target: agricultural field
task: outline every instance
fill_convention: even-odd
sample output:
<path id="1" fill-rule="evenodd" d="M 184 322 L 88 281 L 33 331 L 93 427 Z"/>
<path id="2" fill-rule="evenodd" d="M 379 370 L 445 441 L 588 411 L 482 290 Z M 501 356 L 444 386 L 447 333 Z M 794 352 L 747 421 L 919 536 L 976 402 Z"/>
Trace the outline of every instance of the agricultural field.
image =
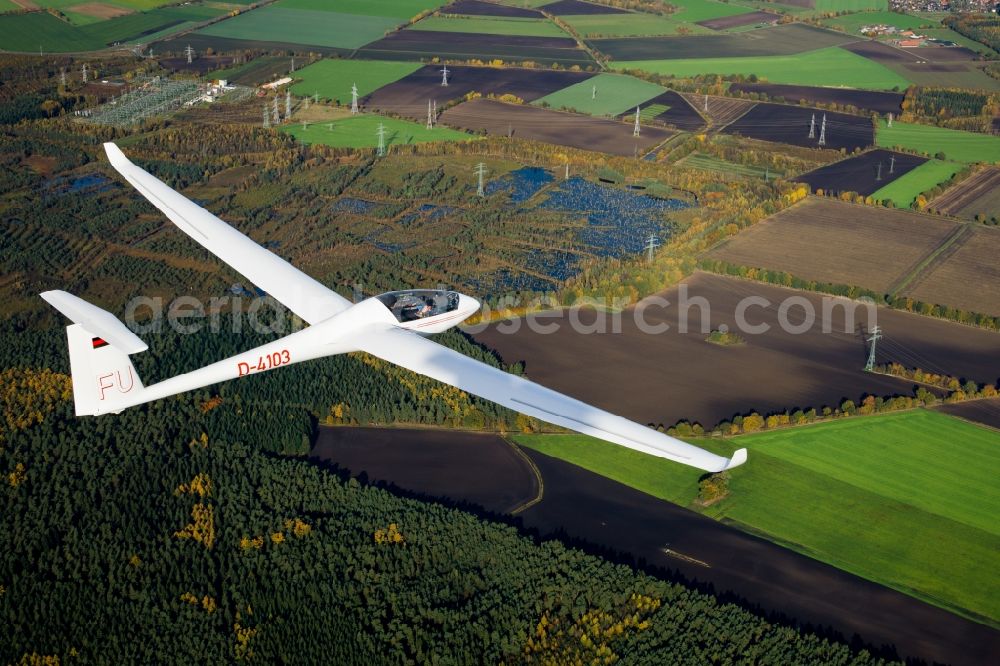
<path id="1" fill-rule="evenodd" d="M 677 15 L 666 16 L 635 13 L 621 13 L 619 14 L 594 14 L 562 16 L 562 20 L 569 25 L 580 35 L 586 39 L 597 39 L 670 35 L 676 34 L 680 28 L 695 34 L 707 34 L 713 32 L 697 24 L 684 21 Z"/>
<path id="2" fill-rule="evenodd" d="M 538 141 L 623 156 L 631 156 L 644 154 L 672 136 L 673 132 L 664 128 L 651 126 L 643 128 L 640 138 L 632 135 L 632 125 L 620 121 L 549 110 L 531 106 L 506 104 L 488 99 L 476 99 L 451 108 L 442 114 L 441 121 L 451 126 L 473 131 Z"/>
<path id="3" fill-rule="evenodd" d="M 864 196 L 871 195 L 926 162 L 927 158 L 884 150 L 874 150 L 814 170 L 799 176 L 794 180 L 808 184 L 813 191 L 821 190 L 829 195 L 850 192 Z"/>
<path id="4" fill-rule="evenodd" d="M 756 11 L 743 14 L 712 19 L 701 21 L 697 24 L 717 31 L 732 30 L 740 28 L 747 29 L 768 24 L 772 24 L 779 20 L 780 16 L 771 12 L 761 11 Z"/>
<path id="5" fill-rule="evenodd" d="M 420 64 L 395 61 L 350 60 L 338 59 L 325 59 L 314 63 L 296 72 L 294 76 L 298 81 L 290 88 L 295 95 L 306 96 L 317 94 L 322 98 L 329 100 L 349 101 L 353 85 L 357 85 L 359 96 L 363 97 L 414 72 L 420 68 Z"/>
<path id="6" fill-rule="evenodd" d="M 826 87 L 788 85 L 769 83 L 756 83 L 734 82 L 729 85 L 729 92 L 766 95 L 774 101 L 803 105 L 810 104 L 836 105 L 842 107 L 852 107 L 856 109 L 873 111 L 883 114 L 893 113 L 899 115 L 904 97 L 903 93 L 877 92 L 873 91 Z"/>
<path id="7" fill-rule="evenodd" d="M 398 25 L 401 21 L 396 17 L 373 16 L 297 8 L 277 3 L 250 11 L 200 30 L 198 34 L 237 40 L 297 44 L 304 46 L 313 45 L 348 49 L 358 48 L 382 37 L 384 33 Z"/>
<path id="8" fill-rule="evenodd" d="M 714 127 L 722 127 L 736 120 L 754 107 L 756 102 L 727 97 L 709 96 L 692 93 L 682 93 L 683 97 L 701 114 L 709 119 Z"/>
<path id="9" fill-rule="evenodd" d="M 497 35 L 520 36 L 551 37 L 563 38 L 569 36 L 555 24 L 547 19 L 533 19 L 511 18 L 432 16 L 413 24 L 412 29 L 416 30 L 451 33 L 471 33 Z M 448 39 L 445 35 L 441 39 Z"/>
<path id="10" fill-rule="evenodd" d="M 960 164 L 953 162 L 931 159 L 882 188 L 872 194 L 873 199 L 881 201 L 889 200 L 898 208 L 909 208 L 918 195 L 951 178 L 962 168 Z"/>
<path id="11" fill-rule="evenodd" d="M 918 152 L 932 156 L 944 155 L 944 159 L 966 163 L 982 162 L 989 163 L 1000 163 L 1000 136 L 987 135 L 925 125 L 897 122 L 890 128 L 885 120 L 880 120 L 876 134 L 877 145 L 889 148 L 901 148 Z"/>
<path id="12" fill-rule="evenodd" d="M 1000 470 L 994 451 L 1000 444 L 1000 434 L 927 409 L 903 413 L 854 418 L 719 440 L 696 440 L 697 444 L 725 454 L 746 446 L 754 463 L 733 471 L 729 497 L 705 509 L 695 505 L 697 475 L 665 461 L 578 435 L 522 435 L 514 438 L 521 444 L 581 466 L 651 494 L 691 508 L 851 572 L 993 626 L 1000 624 L 1000 603 L 986 579 L 999 562 L 1000 538 L 993 512 L 1000 509 L 1000 496 L 992 479 Z M 888 467 L 895 471 L 888 479 L 883 471 Z"/>
<path id="13" fill-rule="evenodd" d="M 592 115 L 605 116 L 613 116 L 621 114 L 665 92 L 661 86 L 628 76 L 603 73 L 552 93 L 534 101 L 536 105 L 556 109 L 564 109 Z"/>
<path id="14" fill-rule="evenodd" d="M 290 72 L 292 59 L 285 56 L 260 56 L 246 63 L 239 64 L 229 68 L 213 72 L 213 77 L 227 80 L 233 84 L 247 86 L 255 86 L 272 81 Z"/>
<path id="15" fill-rule="evenodd" d="M 874 142 L 874 129 L 870 118 L 804 107 L 765 103 L 760 103 L 725 127 L 723 131 L 755 139 L 808 147 L 817 147 L 822 125 L 825 118 L 825 148 L 850 152 L 871 146 Z M 810 127 L 814 135 L 810 138 Z"/>
<path id="16" fill-rule="evenodd" d="M 334 147 L 357 148 L 370 148 L 378 145 L 377 132 L 379 125 L 385 126 L 386 147 L 391 150 L 392 146 L 435 141 L 463 141 L 472 139 L 468 134 L 441 127 L 429 130 L 423 125 L 408 121 L 371 114 L 361 114 L 356 116 L 339 119 L 329 122 L 317 122 L 308 124 L 304 127 L 300 124 L 287 124 L 280 129 L 304 143 L 311 144 L 316 143 Z"/>
<path id="17" fill-rule="evenodd" d="M 436 65 L 427 65 L 399 80 L 375 91 L 363 102 L 367 107 L 419 120 L 426 118 L 428 100 L 434 101 L 441 110 L 448 104 L 459 101 L 471 93 L 497 97 L 512 95 L 528 103 L 556 91 L 589 79 L 593 74 L 560 70 L 507 67 L 498 68 L 455 65 L 449 67 L 448 86 L 441 86 L 442 68 Z"/>
<path id="18" fill-rule="evenodd" d="M 878 293 L 884 293 L 955 231 L 957 223 L 934 216 L 868 207 L 817 197 L 810 197 L 793 207 L 770 217 L 724 242 L 709 253 L 708 257 L 739 265 L 787 272 L 802 279 L 864 287 Z"/>
<path id="19" fill-rule="evenodd" d="M 779 177 L 784 174 L 772 172 L 762 167 L 747 165 L 743 165 L 725 161 L 710 155 L 694 152 L 678 161 L 677 165 L 691 168 L 695 168 L 729 176 L 762 179 L 769 177 Z"/>
<path id="20" fill-rule="evenodd" d="M 746 58 L 789 55 L 813 51 L 846 43 L 853 39 L 840 33 L 799 23 L 793 23 L 739 33 L 639 38 L 604 39 L 588 40 L 593 47 L 617 61 L 655 60 L 686 60 Z"/>
<path id="21" fill-rule="evenodd" d="M 987 90 L 1000 90 L 1000 83 L 982 71 L 983 63 L 974 61 L 978 56 L 971 50 L 953 47 L 937 47 L 901 48 L 881 42 L 865 40 L 843 45 L 844 49 L 884 66 L 915 84 L 925 86 L 980 88 Z"/>
<path id="22" fill-rule="evenodd" d="M 352 15 L 363 15 L 398 19 L 395 23 L 400 24 L 414 17 L 422 11 L 434 9 L 444 4 L 444 0 L 284 0 L 280 0 L 278 4 L 283 7 L 294 9 L 311 10 L 323 10 Z"/>
<path id="23" fill-rule="evenodd" d="M 507 6 L 492 2 L 481 0 L 457 0 L 440 8 L 440 14 L 445 15 L 480 16 L 491 16 L 507 18 L 529 18 L 540 19 L 544 17 L 539 11 L 521 6 Z"/>
<path id="24" fill-rule="evenodd" d="M 697 131 L 705 127 L 705 120 L 692 106 L 686 99 L 677 92 L 668 90 L 644 103 L 640 116 L 644 123 L 647 119 L 657 122 L 664 123 L 685 131 Z"/>
<path id="25" fill-rule="evenodd" d="M 928 208 L 945 214 L 972 220 L 979 216 L 986 220 L 1000 218 L 1000 168 L 989 167 L 981 169 L 974 175 L 958 183 L 928 204 Z"/>
<path id="26" fill-rule="evenodd" d="M 867 355 L 866 333 L 871 325 L 863 306 L 856 306 L 852 323 L 843 316 L 850 301 L 797 290 L 699 272 L 683 280 L 684 296 L 679 285 L 640 302 L 641 319 L 650 326 L 669 325 L 670 329 L 654 334 L 642 331 L 636 321 L 636 308 L 622 311 L 620 332 L 611 333 L 614 320 L 607 318 L 603 334 L 595 316 L 584 310 L 578 320 L 595 328 L 593 334 L 581 335 L 570 326 L 567 313 L 546 313 L 537 323 L 559 323 L 558 331 L 546 333 L 531 329 L 523 318 L 491 325 L 473 333 L 475 340 L 498 352 L 506 363 L 523 362 L 531 380 L 639 422 L 671 425 L 683 419 L 709 427 L 754 409 L 762 414 L 789 409 L 840 405 L 847 398 L 857 401 L 866 393 L 881 396 L 913 393 L 913 383 L 863 371 Z M 925 371 L 952 374 L 983 383 L 996 381 L 1000 374 L 996 332 L 886 308 L 877 308 L 877 322 L 886 336 L 879 344 L 877 363 L 899 362 L 912 368 L 917 357 Z M 705 341 L 711 331 L 723 325 L 740 332 L 735 310 L 749 296 L 764 298 L 768 305 L 750 307 L 745 316 L 750 325 L 767 324 L 763 334 L 742 333 L 745 345 L 721 346 Z M 804 334 L 782 330 L 778 317 L 779 304 L 791 296 L 802 297 L 818 316 Z M 824 301 L 831 311 L 829 333 L 822 332 Z M 787 315 L 796 324 L 803 322 L 799 305 Z M 706 311 L 696 305 L 699 296 L 710 304 Z M 686 312 L 687 331 L 680 329 Z"/>
<path id="27" fill-rule="evenodd" d="M 972 312 L 978 312 L 995 316 L 1000 315 L 1000 291 L 994 287 L 1000 280 L 1000 267 L 996 261 L 1000 253 L 1000 231 L 993 227 L 973 226 L 956 243 L 924 269 L 914 280 L 909 283 L 903 294 L 928 303 L 945 305 Z"/>
<path id="28" fill-rule="evenodd" d="M 969 401 L 939 406 L 937 410 L 950 415 L 1000 431 L 1000 399 Z"/>
<path id="29" fill-rule="evenodd" d="M 438 58 L 460 60 L 473 59 L 488 61 L 496 59 L 512 62 L 532 61 L 547 64 L 555 62 L 568 67 L 574 65 L 591 66 L 595 64 L 587 52 L 579 47 L 575 39 L 568 37 L 542 37 L 495 35 L 468 33 L 449 33 L 445 40 L 440 32 L 407 29 L 395 32 L 384 38 L 368 44 L 358 52 L 360 57 L 375 59 L 403 59 L 410 60 Z"/>
<path id="30" fill-rule="evenodd" d="M 37 12 L 0 16 L 0 48 L 12 51 L 27 51 L 37 54 L 40 48 L 47 52 L 65 52 L 99 50 L 118 43 L 146 42 L 193 26 L 198 23 L 224 14 L 225 10 L 214 6 L 194 4 L 181 6 L 163 7 L 144 12 L 129 13 L 118 17 L 78 26 L 73 25 L 45 12 Z"/>
<path id="31" fill-rule="evenodd" d="M 672 60 L 612 61 L 609 66 L 620 71 L 639 70 L 660 74 L 682 77 L 702 74 L 741 75 L 755 75 L 768 82 L 798 85 L 844 86 L 876 90 L 903 90 L 909 85 L 909 81 L 882 65 L 837 47 L 831 47 L 794 55 L 720 58 L 695 58 Z"/>
<path id="32" fill-rule="evenodd" d="M 556 0 L 556 2 L 532 0 L 523 1 L 519 0 L 510 0 L 509 4 L 542 8 L 545 12 L 557 16 L 599 14 L 623 14 L 627 11 L 606 5 L 597 4 L 575 0 Z"/>
<path id="33" fill-rule="evenodd" d="M 883 24 L 895 27 L 900 30 L 909 29 L 916 29 L 926 27 L 940 26 L 940 22 L 906 14 L 888 11 L 873 11 L 848 14 L 822 20 L 824 25 L 838 29 L 848 33 L 860 36 L 860 28 L 867 25 Z"/>

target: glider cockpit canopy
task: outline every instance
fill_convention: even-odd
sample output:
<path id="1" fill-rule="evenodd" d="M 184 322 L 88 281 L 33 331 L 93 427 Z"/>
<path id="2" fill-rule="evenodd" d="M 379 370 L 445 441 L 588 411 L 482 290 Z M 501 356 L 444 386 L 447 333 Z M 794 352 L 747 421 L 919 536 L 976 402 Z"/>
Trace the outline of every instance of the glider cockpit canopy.
<path id="1" fill-rule="evenodd" d="M 418 289 L 388 292 L 376 297 L 379 301 L 389 309 L 398 322 L 404 323 L 427 318 L 454 311 L 458 308 L 461 295 L 453 291 Z"/>

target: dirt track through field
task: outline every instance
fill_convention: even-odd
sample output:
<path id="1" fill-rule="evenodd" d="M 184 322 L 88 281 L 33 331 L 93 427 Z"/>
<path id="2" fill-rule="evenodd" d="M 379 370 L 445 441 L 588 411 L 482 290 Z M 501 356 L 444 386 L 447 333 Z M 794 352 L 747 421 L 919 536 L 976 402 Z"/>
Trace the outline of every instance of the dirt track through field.
<path id="1" fill-rule="evenodd" d="M 990 198 L 1000 191 L 1000 168 L 992 167 L 985 167 L 974 175 L 951 188 L 928 204 L 928 208 L 939 211 L 947 215 L 959 216 L 967 208 L 973 216 L 977 212 L 987 213 L 992 206 L 988 205 L 983 206 L 983 211 L 971 211 L 978 200 Z"/>

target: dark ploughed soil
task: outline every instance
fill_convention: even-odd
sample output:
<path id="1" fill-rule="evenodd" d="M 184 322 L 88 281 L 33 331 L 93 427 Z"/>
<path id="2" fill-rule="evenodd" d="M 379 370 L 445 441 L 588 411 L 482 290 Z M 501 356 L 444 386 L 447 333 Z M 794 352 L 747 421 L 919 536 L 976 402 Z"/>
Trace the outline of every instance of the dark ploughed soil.
<path id="1" fill-rule="evenodd" d="M 472 504 L 494 513 L 507 513 L 535 498 L 538 492 L 538 479 L 526 459 L 509 443 L 497 435 L 449 430 L 336 427 L 322 427 L 310 455 L 314 459 L 332 463 L 356 477 L 364 473 L 370 483 L 390 483 L 405 491 L 445 499 L 457 504 Z"/>
<path id="2" fill-rule="evenodd" d="M 612 321 L 607 322 L 607 333 L 578 333 L 571 328 L 569 316 L 538 318 L 538 325 L 559 324 L 556 333 L 532 332 L 524 320 L 494 324 L 474 335 L 475 339 L 498 352 L 507 364 L 524 360 L 528 377 L 546 386 L 640 422 L 669 424 L 688 419 L 709 426 L 752 410 L 764 413 L 788 409 L 839 405 L 846 398 L 857 401 L 865 392 L 876 395 L 911 394 L 914 386 L 902 380 L 863 372 L 867 351 L 864 332 L 870 323 L 864 310 L 858 308 L 852 333 L 845 333 L 844 308 L 837 306 L 832 313 L 832 333 L 822 333 L 823 296 L 699 272 L 686 280 L 689 332 L 678 332 L 680 286 L 657 294 L 671 303 L 666 308 L 647 298 L 644 319 L 649 325 L 668 323 L 671 329 L 662 333 L 645 333 L 637 326 L 634 308 L 621 313 L 620 333 L 612 333 Z M 981 382 L 996 382 L 1000 374 L 1000 334 L 880 307 L 876 316 L 885 336 L 878 346 L 877 363 L 897 361 L 908 367 L 921 366 L 931 372 L 952 374 Z M 724 324 L 736 331 L 735 310 L 742 300 L 750 296 L 767 298 L 770 307 L 750 306 L 746 312 L 747 323 L 771 326 L 765 334 L 742 333 L 745 345 L 720 346 L 705 342 L 708 332 L 702 333 L 698 296 L 704 298 L 710 311 L 705 322 L 710 330 Z M 804 299 L 818 315 L 815 324 L 805 335 L 780 330 L 778 308 L 789 295 Z M 803 308 L 797 304 L 786 315 L 790 324 L 804 322 Z M 593 323 L 593 314 L 579 313 L 579 321 Z M 516 325 L 516 333 L 502 332 Z"/>
<path id="3" fill-rule="evenodd" d="M 549 110 L 531 106 L 507 104 L 483 98 L 463 103 L 449 109 L 441 117 L 441 121 L 452 127 L 498 135 L 510 134 L 514 137 L 540 141 L 577 148 L 624 156 L 641 155 L 673 135 L 673 131 L 660 127 L 647 126 L 642 128 L 640 137 L 634 137 L 632 124 L 618 121 Z"/>
<path id="4" fill-rule="evenodd" d="M 481 0 L 457 0 L 440 9 L 441 14 L 475 15 L 520 18 L 544 18 L 540 12 L 530 9 L 500 5 L 493 2 L 485 2 Z"/>
<path id="5" fill-rule="evenodd" d="M 725 133 L 736 134 L 756 139 L 817 148 L 822 119 L 826 117 L 826 148 L 838 150 L 843 148 L 852 153 L 857 148 L 865 148 L 873 144 L 875 139 L 873 124 L 870 118 L 797 106 L 761 103 L 724 128 Z M 814 122 L 814 137 L 809 139 L 810 122 Z"/>
<path id="6" fill-rule="evenodd" d="M 938 47 L 898 48 L 885 43 L 871 40 L 864 40 L 841 46 L 847 50 L 880 63 L 957 62 L 968 62 L 976 60 L 980 57 L 974 51 L 961 47 Z M 957 66 L 955 70 L 939 70 L 942 71 L 968 71 L 965 67 Z M 932 68 L 931 71 L 940 71 Z"/>
<path id="7" fill-rule="evenodd" d="M 578 0 L 559 0 L 550 4 L 542 5 L 541 9 L 550 14 L 557 16 L 608 14 L 614 14 L 627 13 L 627 11 L 605 5 L 594 4 Z"/>
<path id="8" fill-rule="evenodd" d="M 362 101 L 366 107 L 386 111 L 421 120 L 426 119 L 427 100 L 435 100 L 440 108 L 450 101 L 462 99 L 469 92 L 477 92 L 484 96 L 493 95 L 514 94 L 528 103 L 556 91 L 592 77 L 591 73 L 543 69 L 473 67 L 457 65 L 449 67 L 449 86 L 441 86 L 441 65 L 428 65 L 395 82 L 377 90 Z"/>
<path id="9" fill-rule="evenodd" d="M 773 23 L 779 20 L 780 16 L 769 12 L 759 11 L 754 11 L 743 14 L 723 17 L 697 22 L 697 24 L 715 30 L 723 30 L 731 28 L 762 23 Z"/>
<path id="10" fill-rule="evenodd" d="M 928 158 L 879 149 L 872 151 L 822 167 L 798 176 L 794 180 L 809 184 L 812 190 L 822 189 L 826 193 L 854 192 L 866 196 L 873 193 L 908 172 L 927 161 Z M 881 164 L 881 180 L 878 180 L 879 164 Z"/>
<path id="11" fill-rule="evenodd" d="M 763 93 L 776 100 L 791 103 L 798 103 L 802 101 L 809 103 L 848 105 L 885 114 L 890 113 L 899 114 L 904 96 L 902 93 L 879 92 L 808 86 L 762 83 L 737 83 L 730 84 L 729 90 L 736 92 Z"/>
<path id="12" fill-rule="evenodd" d="M 613 550 L 627 553 L 653 567 L 679 570 L 687 579 L 711 583 L 718 593 L 731 592 L 759 606 L 764 613 L 780 613 L 802 622 L 829 628 L 849 640 L 857 634 L 866 645 L 894 645 L 900 656 L 970 665 L 987 664 L 1000 650 L 1000 632 L 952 614 L 901 593 L 863 579 L 577 467 L 524 448 L 541 472 L 546 487 L 543 501 L 520 514 L 525 526 L 539 530 L 542 535 L 562 534 Z M 705 563 L 707 567 L 662 552 L 664 548 Z"/>
<path id="13" fill-rule="evenodd" d="M 1000 429 L 1000 399 L 987 399 L 939 406 L 937 409 L 945 413 L 963 418 L 993 428 Z"/>
<path id="14" fill-rule="evenodd" d="M 666 91 L 660 95 L 645 102 L 646 107 L 653 104 L 662 104 L 670 107 L 667 111 L 654 117 L 655 121 L 664 123 L 686 131 L 696 131 L 701 129 L 705 126 L 705 122 L 701 115 L 691 106 L 685 98 L 675 91 Z M 630 111 L 621 115 L 626 116 L 635 112 Z"/>
<path id="15" fill-rule="evenodd" d="M 394 32 L 384 38 L 368 44 L 358 51 L 359 57 L 369 58 L 406 59 L 411 60 L 423 57 L 461 60 L 473 58 L 483 60 L 499 59 L 516 62 L 530 60 L 538 62 L 589 65 L 594 64 L 586 51 L 577 47 L 577 42 L 573 38 L 497 35 L 470 33 L 427 31 L 407 29 Z"/>

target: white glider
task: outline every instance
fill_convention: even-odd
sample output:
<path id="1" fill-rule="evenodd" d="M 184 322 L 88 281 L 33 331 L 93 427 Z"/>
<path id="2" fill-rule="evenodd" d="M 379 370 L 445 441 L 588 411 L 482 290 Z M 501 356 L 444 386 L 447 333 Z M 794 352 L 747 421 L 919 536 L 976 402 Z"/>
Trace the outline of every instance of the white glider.
<path id="1" fill-rule="evenodd" d="M 309 327 L 246 352 L 147 387 L 142 384 L 128 356 L 146 350 L 146 344 L 114 316 L 64 291 L 49 291 L 40 295 L 74 323 L 67 327 L 76 415 L 95 415 L 120 412 L 127 408 L 224 381 L 330 355 L 362 351 L 529 416 L 632 449 L 714 473 L 745 463 L 747 450 L 741 448 L 729 459 L 711 453 L 624 418 L 609 413 L 539 385 L 474 360 L 425 338 L 422 334 L 439 333 L 461 323 L 480 308 L 478 300 L 449 290 L 414 290 L 390 292 L 354 304 L 303 273 L 129 161 L 115 144 L 104 144 L 110 162 L 125 179 L 184 232 L 311 325 Z"/>

